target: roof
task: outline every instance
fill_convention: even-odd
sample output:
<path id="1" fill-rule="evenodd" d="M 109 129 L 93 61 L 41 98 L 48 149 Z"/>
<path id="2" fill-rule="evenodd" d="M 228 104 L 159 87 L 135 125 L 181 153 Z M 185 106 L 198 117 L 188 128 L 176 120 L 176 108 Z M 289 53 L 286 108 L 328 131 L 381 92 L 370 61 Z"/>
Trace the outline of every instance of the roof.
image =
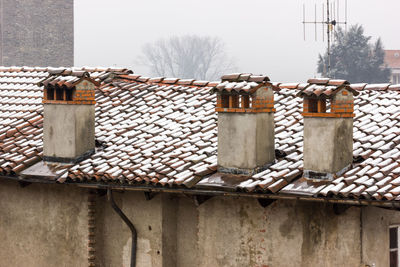
<path id="1" fill-rule="evenodd" d="M 400 68 L 400 50 L 385 50 L 385 57 L 384 61 L 386 65 L 390 68 Z"/>
<path id="2" fill-rule="evenodd" d="M 395 201 L 400 200 L 400 108 L 397 104 L 400 98 L 400 85 L 349 85 L 361 93 L 355 99 L 354 138 L 354 161 L 350 169 L 342 175 L 327 183 L 313 183 L 302 178 L 303 136 L 302 100 L 295 95 L 309 83 L 272 83 L 277 89 L 275 93 L 275 136 L 277 161 L 266 170 L 255 175 L 227 177 L 216 172 L 217 166 L 217 115 L 215 111 L 216 98 L 209 90 L 219 83 L 169 78 L 149 78 L 127 72 L 114 74 L 112 69 L 95 70 L 83 69 L 102 84 L 96 92 L 96 153 L 89 158 L 75 165 L 53 165 L 49 167 L 58 175 L 49 179 L 59 183 L 75 183 L 123 185 L 132 187 L 146 185 L 155 188 L 179 188 L 251 193 L 290 196 L 300 196 Z M 43 107 L 41 101 L 43 93 L 37 83 L 47 78 L 49 74 L 46 70 L 32 69 L 0 69 L 0 176 L 18 177 L 23 170 L 42 159 L 42 141 Z"/>

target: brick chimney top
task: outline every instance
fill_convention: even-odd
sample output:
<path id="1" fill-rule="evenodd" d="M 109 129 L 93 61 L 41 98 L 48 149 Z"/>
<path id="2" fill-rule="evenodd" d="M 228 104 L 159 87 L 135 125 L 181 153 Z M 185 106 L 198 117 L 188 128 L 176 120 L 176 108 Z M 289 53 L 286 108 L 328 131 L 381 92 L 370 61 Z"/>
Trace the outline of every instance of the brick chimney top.
<path id="1" fill-rule="evenodd" d="M 353 96 L 359 95 L 358 91 L 351 88 L 349 82 L 342 80 L 332 80 L 325 78 L 308 79 L 308 85 L 296 95 L 304 98 L 303 107 L 303 117 L 354 117 L 353 111 L 354 103 Z M 326 103 L 328 99 L 330 103 Z"/>
<path id="2" fill-rule="evenodd" d="M 216 112 L 246 112 L 250 113 L 271 112 L 275 112 L 272 88 L 273 87 L 267 76 L 235 73 L 222 76 L 222 82 L 212 89 L 212 93 L 217 93 L 217 101 Z"/>
<path id="3" fill-rule="evenodd" d="M 51 75 L 44 80 L 39 83 L 39 86 L 44 86 L 44 92 L 43 103 L 52 104 L 95 104 L 95 93 L 94 88 L 100 84 L 92 79 L 90 77 L 89 73 L 84 71 L 69 71 L 67 72 L 63 71 L 61 75 L 57 75 L 57 70 L 55 70 L 53 75 Z"/>

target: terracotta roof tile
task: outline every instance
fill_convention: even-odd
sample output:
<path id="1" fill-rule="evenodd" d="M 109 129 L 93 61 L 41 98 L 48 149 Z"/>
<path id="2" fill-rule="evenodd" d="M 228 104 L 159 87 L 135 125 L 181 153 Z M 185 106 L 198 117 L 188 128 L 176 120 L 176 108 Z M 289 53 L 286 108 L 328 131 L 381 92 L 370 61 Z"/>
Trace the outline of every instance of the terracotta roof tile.
<path id="1" fill-rule="evenodd" d="M 364 90 L 387 90 L 390 85 L 391 84 L 387 83 L 385 84 L 369 84 L 364 87 Z"/>
<path id="2" fill-rule="evenodd" d="M 221 78 L 222 82 L 239 82 L 246 81 L 259 83 L 266 82 L 270 81 L 268 77 L 263 75 L 254 75 L 250 73 L 233 73 L 231 74 L 223 75 Z"/>
<path id="3" fill-rule="evenodd" d="M 309 79 L 307 82 L 307 83 L 319 85 L 328 85 L 329 79 L 330 78 L 311 78 L 313 79 Z"/>

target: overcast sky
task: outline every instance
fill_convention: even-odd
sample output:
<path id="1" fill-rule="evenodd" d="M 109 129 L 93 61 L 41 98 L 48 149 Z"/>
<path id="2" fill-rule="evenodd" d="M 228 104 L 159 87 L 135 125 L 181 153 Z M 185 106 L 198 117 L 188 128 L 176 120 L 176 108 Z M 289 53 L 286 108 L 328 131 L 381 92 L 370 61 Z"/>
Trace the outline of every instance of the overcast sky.
<path id="1" fill-rule="evenodd" d="M 302 11 L 304 2 L 306 6 L 306 16 L 308 20 L 314 20 L 314 5 L 317 4 L 319 20 L 321 17 L 323 0 L 245 0 L 144 0 L 140 1 L 118 0 L 75 0 L 74 14 L 75 40 L 75 66 L 117 66 L 128 67 L 136 73 L 148 75 L 146 68 L 135 64 L 135 60 L 141 53 L 142 46 L 159 38 L 175 35 L 192 34 L 218 36 L 226 43 L 227 54 L 234 58 L 239 72 L 248 72 L 267 75 L 274 81 L 304 81 L 316 75 L 316 65 L 318 54 L 326 50 L 326 43 L 322 42 L 322 28 L 318 27 L 318 42 L 314 42 L 314 27 L 310 25 L 306 29 L 306 41 L 303 40 Z M 348 24 L 358 23 L 364 25 L 367 34 L 376 38 L 380 36 L 386 49 L 400 49 L 400 0 L 348 0 Z M 344 19 L 344 9 L 340 9 L 340 17 Z M 340 6 L 344 7 L 345 0 L 340 0 Z"/>

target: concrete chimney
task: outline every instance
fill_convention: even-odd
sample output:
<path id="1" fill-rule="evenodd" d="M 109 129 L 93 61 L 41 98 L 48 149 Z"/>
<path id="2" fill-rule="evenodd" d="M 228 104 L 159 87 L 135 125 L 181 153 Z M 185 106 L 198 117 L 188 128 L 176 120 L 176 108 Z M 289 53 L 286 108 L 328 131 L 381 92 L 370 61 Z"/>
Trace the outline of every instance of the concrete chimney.
<path id="1" fill-rule="evenodd" d="M 256 76 L 249 74 L 231 74 L 222 77 L 222 83 L 212 89 L 217 95 L 217 103 L 216 110 L 218 113 L 218 171 L 228 173 L 250 175 L 261 171 L 268 167 L 275 160 L 274 133 L 274 102 L 273 87 L 267 76 Z"/>
<path id="2" fill-rule="evenodd" d="M 352 165 L 353 157 L 353 126 L 354 96 L 359 93 L 352 89 L 347 81 L 341 80 L 317 79 L 310 79 L 307 87 L 297 94 L 303 98 L 304 136 L 303 156 L 304 162 L 304 176 L 311 179 L 328 180 L 333 179 L 334 175 L 339 175 Z"/>
<path id="3" fill-rule="evenodd" d="M 99 84 L 91 79 L 88 73 L 80 71 L 80 72 L 65 71 L 60 75 L 52 75 L 40 83 L 44 88 L 44 96 L 43 100 L 44 110 L 44 125 L 43 127 L 44 133 L 43 137 L 44 155 L 44 161 L 71 163 L 79 162 L 94 153 L 95 145 L 95 88 Z"/>

